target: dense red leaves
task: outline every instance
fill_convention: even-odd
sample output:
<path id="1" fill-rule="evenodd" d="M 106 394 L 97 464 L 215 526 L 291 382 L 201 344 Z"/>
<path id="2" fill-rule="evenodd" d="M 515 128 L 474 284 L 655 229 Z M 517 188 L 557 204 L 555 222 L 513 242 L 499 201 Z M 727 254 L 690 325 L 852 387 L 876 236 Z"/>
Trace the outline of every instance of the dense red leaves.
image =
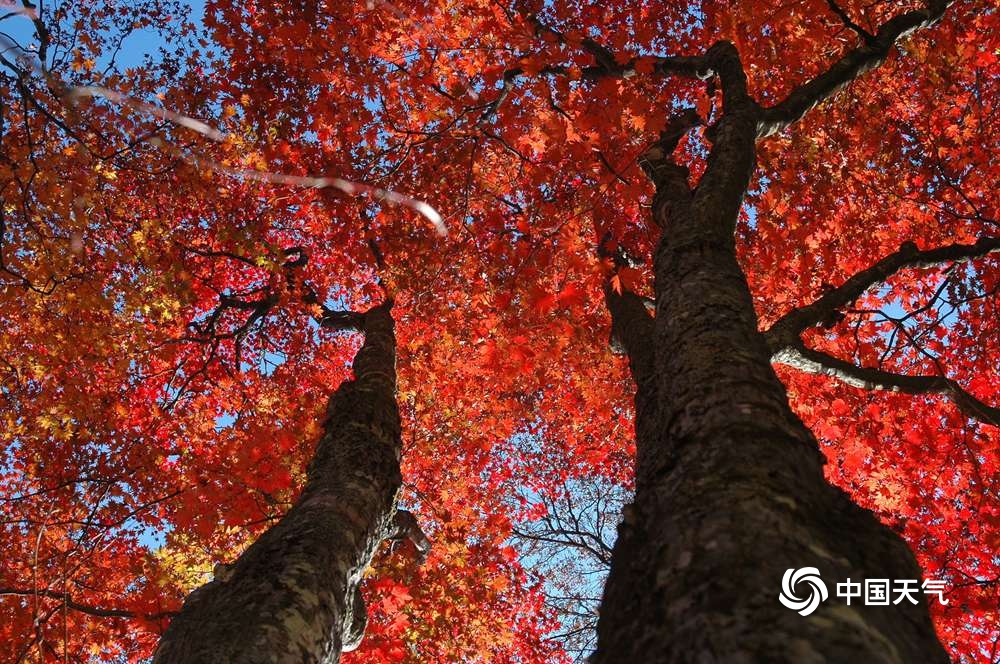
<path id="1" fill-rule="evenodd" d="M 32 72 L 26 79 L 52 118 L 27 98 L 5 107 L 2 363 L 0 642 L 4 659 L 148 656 L 165 618 L 188 591 L 209 579 L 214 562 L 230 560 L 291 503 L 318 435 L 326 396 L 347 376 L 357 338 L 318 328 L 309 293 L 331 307 L 363 309 L 390 291 L 396 296 L 405 496 L 435 544 L 424 566 L 406 546 L 383 552 L 369 576 L 370 633 L 350 661 L 560 661 L 564 654 L 546 636 L 558 629 L 538 583 L 509 546 L 513 524 L 536 515 L 531 499 L 572 478 L 598 476 L 630 484 L 632 389 L 625 364 L 610 354 L 603 284 L 650 294 L 649 258 L 658 233 L 648 225 L 650 189 L 640 159 L 675 108 L 693 105 L 706 123 L 717 117 L 722 98 L 699 81 L 658 75 L 654 56 L 701 53 L 718 37 L 738 45 L 756 99 L 773 104 L 860 39 L 822 0 L 785 3 L 627 3 L 457 2 L 283 3 L 209 2 L 201 42 L 172 34 L 179 55 L 122 74 L 95 71 L 115 42 L 104 26 L 113 14 L 174 30 L 181 15 L 165 5 L 80 6 L 49 21 L 76 28 L 83 47 L 48 67 L 69 85 L 100 84 L 215 122 L 230 135 L 218 144 L 124 108 L 88 99 L 71 106 Z M 937 27 L 908 37 L 888 61 L 759 147 L 759 170 L 736 237 L 764 327 L 911 240 L 924 249 L 996 234 L 997 54 L 998 14 L 979 2 L 960 2 Z M 947 579 L 950 603 L 936 615 L 941 638 L 966 661 L 989 661 L 997 640 L 1000 445 L 995 428 L 967 421 L 947 399 L 867 392 L 783 369 L 796 409 L 825 445 L 830 478 L 907 535 L 928 576 Z M 810 346 L 862 364 L 910 374 L 944 371 L 988 404 L 1000 402 L 997 258 L 903 272 L 869 292 L 841 319 L 805 335 Z M 226 168 L 341 177 L 427 199 L 442 213 L 450 235 L 440 240 L 421 216 L 383 201 L 228 177 Z M 857 26 L 872 31 L 907 4 L 844 2 L 839 5 Z M 706 151 L 703 126 L 678 147 L 697 183 Z M 603 57 L 587 38 L 609 48 L 619 66 L 635 59 L 633 77 L 591 76 Z M 615 271 L 596 251 L 608 238 L 645 262 Z M 161 148 L 135 140 L 159 130 Z M 2 93 L 16 100 L 17 83 L 8 76 Z"/>

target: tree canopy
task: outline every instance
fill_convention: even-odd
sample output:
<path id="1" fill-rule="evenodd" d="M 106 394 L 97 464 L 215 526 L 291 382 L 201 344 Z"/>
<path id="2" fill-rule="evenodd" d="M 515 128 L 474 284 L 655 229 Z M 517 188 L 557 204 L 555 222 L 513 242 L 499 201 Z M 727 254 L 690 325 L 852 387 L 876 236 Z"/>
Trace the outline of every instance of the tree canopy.
<path id="1" fill-rule="evenodd" d="M 721 43 L 736 48 L 750 98 L 759 106 L 757 161 L 736 225 L 736 249 L 772 359 L 795 411 L 821 443 L 827 478 L 905 537 L 927 577 L 946 580 L 948 605 L 930 603 L 937 634 L 956 661 L 991 662 L 1000 656 L 1000 285 L 997 170 L 1000 13 L 995 3 L 798 0 L 783 3 L 370 0 L 366 3 L 209 1 L 200 22 L 169 0 L 21 4 L 1 7 L 0 33 L 0 321 L 0 652 L 5 661 L 134 660 L 148 657 L 185 596 L 234 559 L 294 504 L 322 429 L 326 397 L 348 378 L 361 337 L 338 323 L 338 313 L 394 301 L 404 504 L 434 543 L 425 561 L 409 544 L 385 545 L 366 574 L 368 633 L 348 662 L 569 662 L 594 625 L 572 615 L 600 585 L 579 555 L 610 565 L 609 536 L 634 477 L 634 380 L 611 332 L 608 293 L 653 300 L 655 149 L 673 131 L 672 156 L 699 187 L 728 98 L 704 55 Z M 137 39 L 158 44 L 151 56 L 122 64 Z"/>

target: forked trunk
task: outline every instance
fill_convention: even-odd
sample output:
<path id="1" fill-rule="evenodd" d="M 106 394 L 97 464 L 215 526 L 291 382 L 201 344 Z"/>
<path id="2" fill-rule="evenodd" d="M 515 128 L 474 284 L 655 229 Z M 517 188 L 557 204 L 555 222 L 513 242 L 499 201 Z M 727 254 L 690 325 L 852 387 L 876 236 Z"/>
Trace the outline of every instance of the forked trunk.
<path id="1" fill-rule="evenodd" d="M 632 327 L 652 327 L 653 336 L 629 344 L 626 335 L 617 335 L 628 349 L 633 369 L 646 363 L 652 346 L 654 380 L 638 373 L 636 496 L 621 525 L 601 609 L 595 662 L 710 663 L 792 662 L 925 663 L 948 661 L 931 625 L 923 592 L 916 592 L 917 606 L 907 600 L 887 606 L 866 606 L 856 597 L 849 606 L 836 594 L 836 584 L 871 579 L 920 579 L 920 570 L 903 539 L 823 479 L 824 460 L 812 435 L 791 410 L 783 387 L 770 366 L 770 352 L 758 328 L 750 293 L 735 253 L 734 228 L 742 198 L 754 165 L 755 109 L 741 93 L 741 72 L 731 71 L 725 117 L 716 128 L 708 168 L 695 192 L 688 191 L 686 170 L 669 161 L 677 136 L 664 136 L 664 143 L 648 155 L 647 169 L 657 188 L 653 214 L 663 233 L 655 258 L 656 319 Z M 815 566 L 830 594 L 806 617 L 778 602 L 785 571 Z M 801 599 L 817 591 L 805 581 L 793 589 Z M 716 53 L 724 80 L 727 53 Z"/>

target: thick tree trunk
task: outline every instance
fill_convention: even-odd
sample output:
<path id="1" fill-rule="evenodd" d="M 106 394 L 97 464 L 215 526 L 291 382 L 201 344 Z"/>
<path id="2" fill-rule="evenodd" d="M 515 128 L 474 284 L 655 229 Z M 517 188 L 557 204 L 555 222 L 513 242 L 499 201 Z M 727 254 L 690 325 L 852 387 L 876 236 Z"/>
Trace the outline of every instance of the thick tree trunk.
<path id="1" fill-rule="evenodd" d="M 251 546 L 223 576 L 192 593 L 162 639 L 153 661 L 157 664 L 288 663 L 337 662 L 343 649 L 357 644 L 364 624 L 364 607 L 357 592 L 358 582 L 380 542 L 392 533 L 400 474 L 400 423 L 396 401 L 395 342 L 389 303 L 363 314 L 364 344 L 354 360 L 354 380 L 343 383 L 330 399 L 324 433 L 316 450 L 302 494 L 286 515 Z"/>
<path id="2" fill-rule="evenodd" d="M 723 44 L 709 51 L 723 84 L 726 115 L 713 130 L 714 145 L 705 174 L 694 193 L 688 190 L 686 171 L 669 160 L 677 136 L 664 136 L 663 143 L 648 154 L 646 167 L 657 188 L 653 214 L 663 233 L 655 259 L 656 312 L 653 336 L 627 344 L 633 368 L 644 363 L 652 346 L 655 381 L 636 373 L 638 391 L 636 495 L 621 525 L 601 609 L 595 662 L 727 662 L 894 662 L 947 662 L 947 658 L 934 633 L 923 593 L 915 593 L 920 602 L 876 607 L 854 598 L 850 606 L 836 596 L 836 583 L 869 579 L 920 579 L 920 569 L 901 538 L 823 479 L 823 458 L 813 437 L 790 409 L 785 390 L 771 368 L 769 349 L 760 333 L 746 279 L 736 259 L 733 229 L 753 167 L 758 108 L 745 96 L 745 83 L 733 47 Z M 816 566 L 831 596 L 806 618 L 778 602 L 786 569 Z M 800 583 L 796 594 L 807 597 L 811 587 Z"/>

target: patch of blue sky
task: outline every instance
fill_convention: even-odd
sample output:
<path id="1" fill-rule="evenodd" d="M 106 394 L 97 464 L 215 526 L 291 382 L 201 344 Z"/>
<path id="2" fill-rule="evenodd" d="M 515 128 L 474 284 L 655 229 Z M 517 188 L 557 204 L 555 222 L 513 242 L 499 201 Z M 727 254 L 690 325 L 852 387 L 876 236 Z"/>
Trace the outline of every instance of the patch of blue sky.
<path id="1" fill-rule="evenodd" d="M 96 62 L 98 68 L 108 67 L 113 57 L 118 68 L 123 69 L 140 66 L 149 58 L 157 58 L 162 50 L 170 46 L 159 31 L 152 27 L 135 29 L 126 36 L 117 50 L 102 54 L 101 58 Z M 37 57 L 38 41 L 35 26 L 30 17 L 22 13 L 8 12 L 0 14 L 0 34 L 19 46 L 19 54 Z M 204 0 L 190 0 L 182 4 L 188 12 L 188 19 L 196 25 L 202 25 L 205 6 Z M 51 21 L 51 16 L 46 13 L 43 5 L 42 20 Z"/>
<path id="2" fill-rule="evenodd" d="M 130 519 L 123 525 L 130 531 L 136 533 L 136 537 L 139 544 L 150 551 L 154 551 L 164 546 L 168 535 L 173 530 L 169 523 L 162 523 L 156 526 L 152 526 L 134 519 Z"/>
<path id="3" fill-rule="evenodd" d="M 552 606 L 564 609 L 567 622 L 582 612 L 596 611 L 602 596 L 608 569 L 580 547 L 564 545 L 531 546 L 531 540 L 513 536 L 506 543 L 515 546 L 522 552 L 520 561 L 524 568 L 541 579 L 543 592 Z M 616 506 L 625 502 L 631 494 L 626 488 L 612 485 L 609 480 L 596 476 L 568 479 L 559 487 L 532 488 L 538 482 L 524 481 L 518 488 L 518 493 L 528 504 L 551 503 L 573 512 L 574 523 L 583 531 L 595 534 L 610 548 L 617 539 L 618 510 Z M 510 438 L 513 448 L 525 454 L 542 453 L 546 442 L 546 426 L 544 422 L 534 420 Z M 574 626 L 566 624 L 553 629 L 548 638 L 562 641 L 565 637 L 564 630 L 572 630 Z M 595 641 L 582 632 L 577 642 L 584 648 L 592 648 Z M 573 575 L 572 598 L 567 597 L 567 574 Z M 528 531 L 539 521 L 529 521 L 516 526 Z M 603 504 L 594 501 L 595 494 L 603 496 Z M 582 660 L 589 652 L 574 653 Z"/>

